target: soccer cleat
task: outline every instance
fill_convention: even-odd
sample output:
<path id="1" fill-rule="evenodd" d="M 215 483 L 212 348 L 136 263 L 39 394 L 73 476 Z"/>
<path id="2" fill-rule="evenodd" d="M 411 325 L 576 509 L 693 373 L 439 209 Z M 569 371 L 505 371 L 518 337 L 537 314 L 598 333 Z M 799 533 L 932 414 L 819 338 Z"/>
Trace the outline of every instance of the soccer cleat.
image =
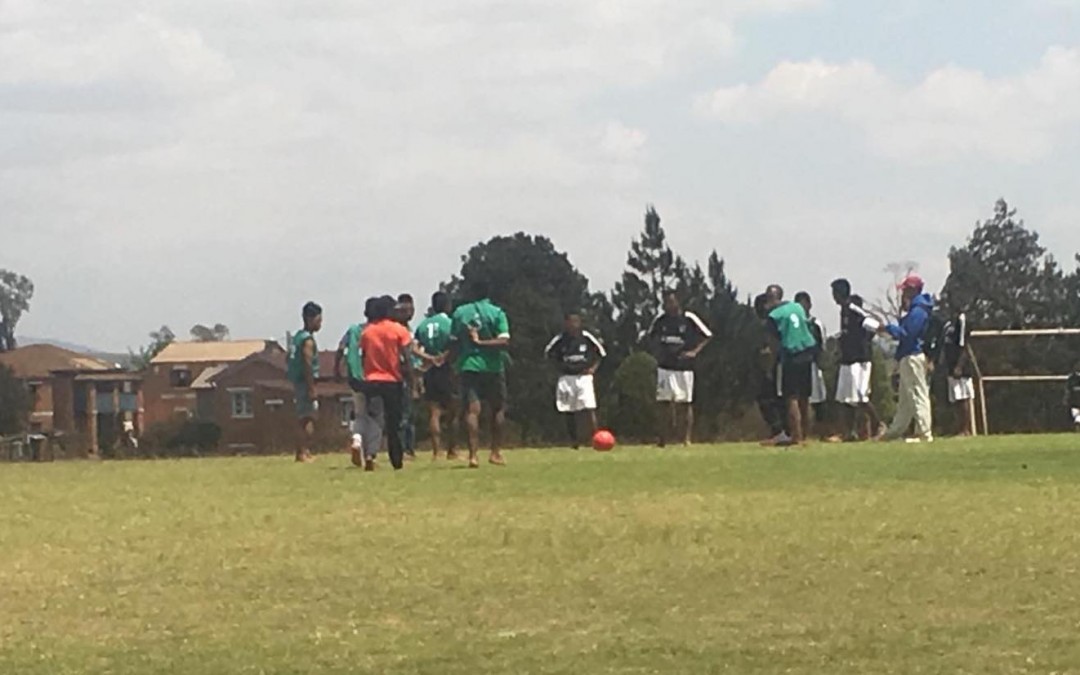
<path id="1" fill-rule="evenodd" d="M 364 466 L 364 461 L 360 449 L 354 446 L 350 449 L 351 457 L 351 461 L 354 466 L 360 467 Z"/>
<path id="2" fill-rule="evenodd" d="M 786 447 L 792 445 L 792 438 L 787 433 L 783 432 L 776 436 L 761 442 L 760 446 L 767 447 Z"/>
<path id="3" fill-rule="evenodd" d="M 376 470 L 376 461 L 372 458 L 367 458 L 364 462 L 364 472 L 372 472 Z"/>

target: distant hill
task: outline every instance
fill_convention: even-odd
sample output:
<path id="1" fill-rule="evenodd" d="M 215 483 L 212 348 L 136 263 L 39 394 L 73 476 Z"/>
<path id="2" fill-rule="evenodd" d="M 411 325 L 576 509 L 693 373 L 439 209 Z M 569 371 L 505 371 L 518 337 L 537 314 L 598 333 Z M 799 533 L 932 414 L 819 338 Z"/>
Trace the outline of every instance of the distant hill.
<path id="1" fill-rule="evenodd" d="M 126 353 L 113 353 L 107 352 L 83 345 L 56 339 L 21 336 L 16 339 L 20 346 L 39 344 L 46 344 L 95 357 L 110 363 L 115 363 L 124 368 L 131 368 L 131 355 Z"/>

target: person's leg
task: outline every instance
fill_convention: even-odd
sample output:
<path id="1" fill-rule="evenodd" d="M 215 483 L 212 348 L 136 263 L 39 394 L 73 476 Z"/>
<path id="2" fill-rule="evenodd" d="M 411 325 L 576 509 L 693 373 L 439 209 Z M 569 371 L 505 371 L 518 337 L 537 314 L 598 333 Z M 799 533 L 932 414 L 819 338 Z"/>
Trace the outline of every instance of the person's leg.
<path id="1" fill-rule="evenodd" d="M 383 399 L 386 421 L 388 452 L 391 464 L 395 470 L 400 470 L 403 466 L 405 450 L 403 428 L 403 415 L 404 399 L 400 394 L 400 386 L 394 383 L 379 384 L 380 389 L 383 393 L 381 397 Z"/>
<path id="2" fill-rule="evenodd" d="M 692 436 L 694 420 L 694 411 L 692 403 L 686 403 L 681 405 L 684 410 L 684 418 L 683 441 L 685 446 L 692 446 Z"/>
<path id="3" fill-rule="evenodd" d="M 904 437 L 915 416 L 915 373 L 912 365 L 914 357 L 906 357 L 899 362 L 899 397 L 896 415 L 884 436 L 886 440 L 896 440 Z"/>
<path id="4" fill-rule="evenodd" d="M 446 397 L 443 408 L 444 408 L 447 422 L 446 445 L 446 459 L 455 461 L 458 457 L 457 449 L 458 431 L 460 426 L 459 413 L 458 414 L 459 406 L 451 394 L 448 388 Z"/>
<path id="5" fill-rule="evenodd" d="M 315 421 L 313 417 L 306 417 L 300 420 L 300 441 L 298 451 L 296 457 L 297 461 L 303 463 L 314 461 L 314 457 L 311 451 L 313 444 L 315 429 Z"/>
<path id="6" fill-rule="evenodd" d="M 911 358 L 911 373 L 914 410 L 915 434 L 918 439 L 929 442 L 933 438 L 932 427 L 932 413 L 929 386 L 929 377 L 926 366 L 926 357 L 920 354 Z"/>
<path id="7" fill-rule="evenodd" d="M 957 406 L 959 415 L 961 417 L 960 432 L 961 437 L 968 437 L 972 436 L 972 401 L 969 397 L 960 401 Z"/>
<path id="8" fill-rule="evenodd" d="M 373 391 L 369 388 L 365 396 L 365 403 L 363 414 L 358 416 L 363 449 L 365 470 L 369 471 L 374 470 L 375 464 L 383 439 L 383 431 L 385 427 L 385 417 L 382 399 L 375 396 Z"/>
<path id="9" fill-rule="evenodd" d="M 867 430 L 867 439 L 880 434 L 884 425 L 880 415 L 876 409 L 872 402 L 867 402 L 860 407 L 864 417 Z"/>
<path id="10" fill-rule="evenodd" d="M 562 413 L 565 422 L 567 435 L 568 440 L 572 449 L 579 449 L 579 444 L 577 424 L 577 414 L 573 412 Z"/>
<path id="11" fill-rule="evenodd" d="M 429 411 L 429 433 L 431 437 L 431 442 L 433 455 L 433 459 L 438 459 L 442 451 L 442 423 L 443 410 L 441 405 L 431 400 L 428 405 Z"/>
<path id="12" fill-rule="evenodd" d="M 502 446 L 507 398 L 507 387 L 504 373 L 488 375 L 488 389 L 494 393 L 488 397 L 492 411 L 491 446 L 491 452 L 489 458 L 490 463 L 501 466 L 506 464 L 502 452 Z"/>
<path id="13" fill-rule="evenodd" d="M 657 373 L 656 404 L 657 444 L 659 448 L 666 448 L 670 423 L 672 400 L 672 393 L 669 380 L 669 372 L 658 368 Z"/>
<path id="14" fill-rule="evenodd" d="M 590 441 L 594 437 L 598 430 L 597 410 L 594 408 L 586 411 L 586 418 L 588 425 L 589 437 Z"/>
<path id="15" fill-rule="evenodd" d="M 803 396 L 798 399 L 800 421 L 802 425 L 801 434 L 804 443 L 811 438 L 812 420 L 810 410 L 810 405 L 808 397 Z"/>
<path id="16" fill-rule="evenodd" d="M 797 397 L 791 396 L 786 399 L 789 430 L 790 429 L 791 442 L 796 445 L 802 444 L 804 441 L 800 402 Z"/>
<path id="17" fill-rule="evenodd" d="M 465 418 L 465 422 L 467 431 L 469 460 L 470 467 L 475 468 L 479 466 L 478 452 L 479 438 L 479 421 L 482 410 L 481 401 L 470 401 L 466 409 Z"/>

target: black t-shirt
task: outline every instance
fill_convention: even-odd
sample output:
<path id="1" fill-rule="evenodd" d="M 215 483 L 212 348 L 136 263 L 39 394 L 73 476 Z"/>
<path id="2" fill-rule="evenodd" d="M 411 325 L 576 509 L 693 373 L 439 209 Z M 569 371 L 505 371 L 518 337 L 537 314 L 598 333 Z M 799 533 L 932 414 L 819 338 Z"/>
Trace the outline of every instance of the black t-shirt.
<path id="1" fill-rule="evenodd" d="M 606 353 L 600 341 L 587 331 L 583 331 L 580 335 L 572 335 L 565 332 L 555 337 L 547 346 L 545 350 L 545 355 L 557 363 L 562 373 L 566 375 L 577 375 L 582 374 L 604 357 Z"/>
<path id="2" fill-rule="evenodd" d="M 942 332 L 944 345 L 943 350 L 945 364 L 949 377 L 953 375 L 965 352 L 970 338 L 971 331 L 965 313 L 960 313 L 945 324 Z M 961 377 L 972 377 L 973 375 L 970 359 L 965 362 L 960 374 Z"/>
<path id="3" fill-rule="evenodd" d="M 659 367 L 666 370 L 689 371 L 694 369 L 694 360 L 681 358 L 682 354 L 697 347 L 704 340 L 712 336 L 712 333 L 706 324 L 694 313 L 688 311 L 678 316 L 670 316 L 665 313 L 660 315 L 653 323 L 649 332 L 649 338 L 653 345 Z"/>
<path id="4" fill-rule="evenodd" d="M 851 365 L 872 362 L 873 341 L 877 323 L 867 312 L 857 305 L 849 304 L 842 307 L 840 316 L 841 330 L 839 339 L 840 361 L 841 365 Z"/>

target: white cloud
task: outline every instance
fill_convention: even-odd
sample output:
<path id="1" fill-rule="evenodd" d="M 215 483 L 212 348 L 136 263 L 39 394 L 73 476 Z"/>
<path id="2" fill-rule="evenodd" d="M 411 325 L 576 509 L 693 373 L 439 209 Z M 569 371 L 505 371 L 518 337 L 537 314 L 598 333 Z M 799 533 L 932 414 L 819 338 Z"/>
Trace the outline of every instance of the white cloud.
<path id="1" fill-rule="evenodd" d="M 736 22 L 748 15 L 806 10 L 819 0 L 458 0 L 450 4 L 425 0 L 267 0 L 256 3 L 178 0 L 134 4 L 126 0 L 0 0 L 0 209 L 4 214 L 0 263 L 27 272 L 38 282 L 38 298 L 25 330 L 72 335 L 109 346 L 158 324 L 224 320 L 239 334 L 266 335 L 292 319 L 294 302 L 315 294 L 330 308 L 353 302 L 358 289 L 409 285 L 417 291 L 451 274 L 460 252 L 480 238 L 522 227 L 575 238 L 589 251 L 637 218 L 647 199 L 646 125 L 610 105 L 615 96 L 677 80 L 690 67 L 722 63 L 733 51 Z M 379 232 L 388 232 L 425 265 L 413 267 L 370 252 Z M 122 297 L 126 324 L 101 319 L 108 297 Z M 621 251 L 612 250 L 597 266 L 621 265 Z M 95 284 L 71 285 L 74 277 L 95 279 Z"/>
<path id="2" fill-rule="evenodd" d="M 837 117 L 861 130 L 874 150 L 888 157 L 921 162 L 976 157 L 1025 162 L 1043 158 L 1053 152 L 1057 139 L 1080 120 L 1080 49 L 1051 47 L 1035 69 L 1015 77 L 989 78 L 979 72 L 950 65 L 931 72 L 920 82 L 910 87 L 890 79 L 872 64 L 860 60 L 836 65 L 818 60 L 780 63 L 761 82 L 721 88 L 698 101 L 697 109 L 702 114 L 730 124 L 759 124 L 784 115 L 819 113 Z"/>

